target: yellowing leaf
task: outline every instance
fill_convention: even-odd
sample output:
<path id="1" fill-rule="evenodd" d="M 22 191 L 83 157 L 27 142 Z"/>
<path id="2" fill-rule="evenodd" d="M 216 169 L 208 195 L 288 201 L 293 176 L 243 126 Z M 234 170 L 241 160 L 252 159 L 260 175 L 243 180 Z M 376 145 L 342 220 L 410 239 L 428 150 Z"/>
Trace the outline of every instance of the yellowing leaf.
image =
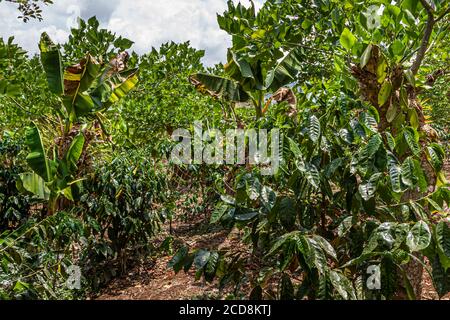
<path id="1" fill-rule="evenodd" d="M 381 56 L 381 60 L 380 60 L 376 71 L 377 75 L 377 79 L 379 83 L 382 83 L 385 79 L 387 75 L 387 63 L 383 56 Z"/>
<path id="2" fill-rule="evenodd" d="M 386 81 L 382 86 L 378 95 L 378 102 L 379 106 L 383 106 L 388 100 L 390 96 L 392 90 L 392 86 L 390 82 Z"/>
<path id="3" fill-rule="evenodd" d="M 411 85 L 411 86 L 415 87 L 415 77 L 411 70 L 407 70 L 406 72 L 405 70 L 405 75 L 408 81 Z"/>
<path id="4" fill-rule="evenodd" d="M 417 130 L 419 127 L 419 121 L 417 111 L 414 109 L 413 108 L 410 112 L 410 123 L 413 128 Z"/>
<path id="5" fill-rule="evenodd" d="M 365 67 L 367 64 L 371 56 L 372 48 L 372 44 L 369 44 L 365 50 L 362 56 L 361 55 L 360 64 L 361 69 Z"/>
<path id="6" fill-rule="evenodd" d="M 391 104 L 388 109 L 386 114 L 386 118 L 389 123 L 390 123 L 394 120 L 396 115 L 397 115 L 397 106 L 395 104 Z"/>

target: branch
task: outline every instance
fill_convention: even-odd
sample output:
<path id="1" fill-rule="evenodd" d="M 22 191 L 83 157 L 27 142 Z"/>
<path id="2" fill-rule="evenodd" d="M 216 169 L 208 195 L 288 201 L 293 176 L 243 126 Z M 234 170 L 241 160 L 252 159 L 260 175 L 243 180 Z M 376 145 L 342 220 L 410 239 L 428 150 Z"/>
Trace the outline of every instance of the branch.
<path id="1" fill-rule="evenodd" d="M 9 96 L 7 97 L 21 110 L 26 113 L 30 115 L 35 115 L 35 114 L 27 110 L 16 100 L 13 97 Z"/>
<path id="2" fill-rule="evenodd" d="M 416 59 L 413 64 L 411 68 L 412 74 L 416 75 L 421 65 L 426 53 L 429 42 L 433 29 L 435 22 L 434 18 L 433 9 L 426 0 L 419 0 L 424 7 L 428 14 L 428 18 L 423 38 L 422 39 L 421 45 L 417 54 Z"/>
<path id="3" fill-rule="evenodd" d="M 447 10 L 442 13 L 437 19 L 436 17 L 435 23 L 437 23 L 441 20 L 448 14 L 450 13 L 450 7 L 448 8 L 447 9 Z"/>
<path id="4" fill-rule="evenodd" d="M 427 0 L 420 0 L 420 1 L 422 5 L 426 10 L 428 14 L 433 14 L 434 12 L 434 8 L 429 4 Z"/>
<path id="5" fill-rule="evenodd" d="M 450 68 L 448 69 L 440 69 L 435 71 L 428 75 L 427 76 L 427 83 L 428 85 L 432 85 L 436 82 L 439 77 L 445 77 L 445 76 L 450 74 Z"/>
<path id="6" fill-rule="evenodd" d="M 297 43 L 287 42 L 285 43 L 287 44 L 303 48 L 320 52 L 325 53 L 323 54 L 333 55 L 333 53 L 329 51 L 319 48 L 317 48 L 301 44 Z"/>
<path id="7" fill-rule="evenodd" d="M 46 5 L 54 3 L 52 2 L 53 0 L 4 0 L 7 2 L 18 4 L 18 9 L 21 13 L 22 15 L 17 18 L 23 19 L 23 23 L 29 21 L 31 17 L 32 18 L 42 21 L 41 8 L 41 2 Z M 1 3 L 2 0 L 0 0 Z"/>

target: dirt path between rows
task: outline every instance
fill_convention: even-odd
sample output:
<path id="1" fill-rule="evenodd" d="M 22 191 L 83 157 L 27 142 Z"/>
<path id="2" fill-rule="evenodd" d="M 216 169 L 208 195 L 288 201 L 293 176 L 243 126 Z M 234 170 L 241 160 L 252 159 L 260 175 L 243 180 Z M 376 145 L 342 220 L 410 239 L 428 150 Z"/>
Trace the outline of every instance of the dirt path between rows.
<path id="1" fill-rule="evenodd" d="M 168 268 L 167 265 L 173 255 L 167 253 L 129 271 L 127 275 L 113 280 L 101 293 L 96 299 L 101 300 L 177 300 L 200 299 L 215 299 L 219 298 L 219 292 L 217 283 L 206 283 L 203 279 L 195 281 L 195 271 L 191 270 L 187 273 L 180 271 L 177 275 L 173 270 Z M 195 222 L 174 222 L 172 234 L 175 241 L 189 246 L 190 249 L 204 248 L 209 249 L 223 248 L 238 245 L 240 244 L 238 238 L 233 238 L 233 234 L 228 235 L 227 231 L 221 230 L 209 230 L 207 225 L 200 221 Z M 170 233 L 166 230 L 159 238 L 160 243 Z"/>

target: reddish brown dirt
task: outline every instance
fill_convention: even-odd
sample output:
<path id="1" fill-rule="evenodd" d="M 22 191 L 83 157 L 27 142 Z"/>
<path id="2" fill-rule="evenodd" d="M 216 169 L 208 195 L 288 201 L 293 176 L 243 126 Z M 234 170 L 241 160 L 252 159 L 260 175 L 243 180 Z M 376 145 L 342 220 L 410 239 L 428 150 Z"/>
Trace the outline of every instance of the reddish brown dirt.
<path id="1" fill-rule="evenodd" d="M 195 271 L 190 270 L 187 274 L 181 271 L 177 274 L 171 269 L 168 268 L 167 265 L 174 253 L 161 256 L 153 259 L 151 263 L 133 268 L 127 275 L 113 280 L 101 293 L 98 297 L 93 297 L 94 299 L 103 300 L 169 300 L 222 298 L 224 294 L 219 292 L 217 283 L 206 283 L 203 279 L 195 281 Z M 178 222 L 174 223 L 172 236 L 179 242 L 189 246 L 191 250 L 199 248 L 213 249 L 220 248 L 235 248 L 240 247 L 244 248 L 239 242 L 238 235 L 235 233 L 227 234 L 227 232 L 222 230 L 204 230 L 208 227 L 198 219 L 197 221 L 185 222 Z M 169 234 L 166 230 L 159 239 L 160 243 Z"/>
<path id="2" fill-rule="evenodd" d="M 186 274 L 182 271 L 176 274 L 165 266 L 171 257 L 162 257 L 157 260 L 154 266 L 143 268 L 140 270 L 134 270 L 126 277 L 115 279 L 109 286 L 97 299 L 100 300 L 175 300 L 188 299 L 212 296 L 219 293 L 213 284 L 206 284 L 202 281 L 195 281 L 193 271 Z"/>
<path id="3" fill-rule="evenodd" d="M 432 279 L 428 272 L 424 271 L 423 273 L 422 280 L 422 292 L 421 299 L 424 300 L 438 300 L 439 298 L 438 294 L 434 288 L 432 281 Z M 439 300 L 450 300 L 450 293 L 446 294 Z M 426 259 L 426 263 L 428 264 L 428 262 Z"/>

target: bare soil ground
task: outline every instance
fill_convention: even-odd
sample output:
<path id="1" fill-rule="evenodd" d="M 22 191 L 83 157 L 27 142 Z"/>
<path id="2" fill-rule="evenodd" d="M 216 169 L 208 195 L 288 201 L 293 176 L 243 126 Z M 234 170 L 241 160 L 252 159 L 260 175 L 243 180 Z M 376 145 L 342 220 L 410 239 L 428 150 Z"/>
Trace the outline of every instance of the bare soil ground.
<path id="1" fill-rule="evenodd" d="M 103 300 L 175 300 L 198 299 L 215 299 L 220 298 L 225 294 L 219 292 L 217 283 L 206 283 L 203 279 L 195 281 L 195 271 L 190 270 L 187 274 L 181 271 L 177 274 L 166 265 L 174 254 L 168 254 L 157 257 L 148 263 L 134 268 L 125 276 L 113 280 L 101 293 L 98 297 L 93 297 L 94 299 Z M 189 246 L 190 250 L 201 248 L 211 249 L 222 248 L 235 248 L 240 246 L 245 250 L 238 238 L 237 234 L 230 234 L 223 230 L 207 230 L 208 226 L 197 217 L 196 221 L 184 222 L 178 221 L 173 224 L 172 236 L 179 242 Z M 162 235 L 156 241 L 162 242 L 166 236 L 169 236 L 169 231 L 165 230 Z"/>

